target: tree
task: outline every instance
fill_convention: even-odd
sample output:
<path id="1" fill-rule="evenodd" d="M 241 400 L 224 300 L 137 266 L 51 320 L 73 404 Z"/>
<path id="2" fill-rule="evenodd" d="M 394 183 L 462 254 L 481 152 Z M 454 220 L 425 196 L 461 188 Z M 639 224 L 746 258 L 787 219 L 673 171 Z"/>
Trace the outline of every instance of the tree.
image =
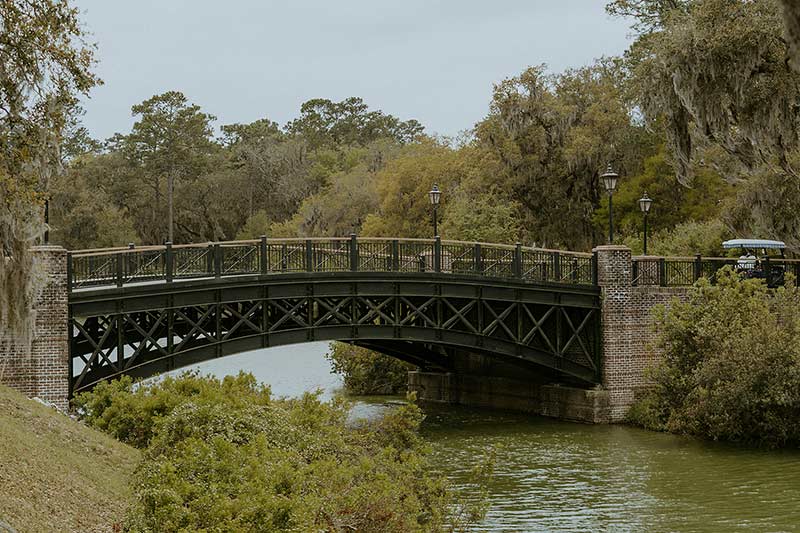
<path id="1" fill-rule="evenodd" d="M 432 139 L 427 138 L 404 147 L 396 157 L 386 162 L 385 167 L 376 175 L 379 204 L 377 212 L 367 216 L 364 223 L 363 232 L 365 236 L 392 236 L 412 238 L 433 238 L 432 210 L 427 193 L 435 182 L 444 193 L 439 215 L 447 204 L 449 193 L 454 190 L 464 173 L 464 161 L 459 157 L 458 153 L 445 144 Z"/>
<path id="2" fill-rule="evenodd" d="M 599 176 L 609 162 L 628 174 L 637 171 L 641 156 L 628 157 L 642 148 L 640 129 L 633 124 L 621 90 L 619 65 L 612 61 L 602 61 L 590 67 L 571 71 L 557 76 L 547 75 L 543 66 L 529 68 L 519 76 L 505 80 L 495 86 L 489 116 L 476 127 L 477 141 L 494 155 L 499 165 L 495 184 L 521 206 L 518 212 L 527 241 L 586 250 L 601 239 L 593 218 L 593 212 L 601 203 Z"/>
<path id="3" fill-rule="evenodd" d="M 324 185 L 329 171 L 318 168 L 304 138 L 290 138 L 278 128 L 277 124 L 265 118 L 250 124 L 223 125 L 224 138 L 229 150 L 228 163 L 234 172 L 229 183 L 228 196 L 236 199 L 238 205 L 236 209 L 243 222 L 261 210 L 274 222 L 284 221 L 295 213 L 303 200 L 316 192 Z"/>
<path id="4" fill-rule="evenodd" d="M 777 0 L 699 0 L 674 2 L 621 0 L 610 5 L 611 12 L 625 13 L 623 7 L 636 7 L 629 12 L 637 16 L 643 31 L 626 54 L 637 102 L 650 125 L 663 125 L 679 179 L 690 184 L 695 156 L 703 157 L 703 150 L 710 145 L 719 145 L 743 165 L 738 177 L 745 177 L 760 165 L 767 165 L 798 178 L 789 156 L 798 149 L 800 127 L 800 73 L 790 69 L 781 13 Z"/>
<path id="5" fill-rule="evenodd" d="M 211 167 L 212 156 L 218 151 L 218 146 L 211 137 L 213 116 L 202 112 L 199 106 L 190 103 L 181 92 L 171 91 L 152 97 L 132 107 L 132 114 L 139 117 L 128 135 L 117 134 L 110 141 L 110 148 L 121 153 L 129 165 L 136 170 L 134 175 L 144 192 L 139 195 L 132 209 L 148 215 L 136 217 L 137 230 L 144 243 L 159 243 L 168 239 L 168 200 L 170 184 L 174 187 L 175 209 L 177 226 L 181 227 L 180 221 L 185 213 L 203 209 L 204 205 L 196 203 L 190 194 L 198 177 L 208 172 Z M 191 240 L 192 235 L 179 231 L 175 240 Z"/>
<path id="6" fill-rule="evenodd" d="M 312 99 L 302 104 L 300 117 L 288 123 L 286 129 L 290 134 L 303 137 L 313 149 L 324 147 L 337 147 L 357 145 L 364 146 L 376 140 L 387 138 L 400 143 L 409 143 L 423 132 L 423 127 L 415 120 L 402 121 L 391 115 L 386 115 L 381 110 L 371 111 L 361 98 L 351 97 L 337 103 L 326 99 Z"/>
<path id="7" fill-rule="evenodd" d="M 325 357 L 330 361 L 333 372 L 342 376 L 347 393 L 358 395 L 383 395 L 396 394 L 407 390 L 408 382 L 408 372 L 415 367 L 397 359 L 366 348 L 340 342 L 331 343 L 329 351 Z"/>
<path id="8" fill-rule="evenodd" d="M 632 235 L 642 233 L 642 215 L 638 201 L 644 192 L 654 199 L 649 216 L 649 230 L 654 233 L 663 230 L 669 230 L 680 224 L 692 221 L 699 222 L 719 218 L 727 200 L 735 196 L 735 188 L 718 173 L 707 165 L 698 168 L 691 187 L 682 186 L 676 177 L 674 169 L 669 163 L 666 147 L 662 144 L 656 153 L 644 159 L 642 172 L 619 179 L 617 190 L 614 195 L 614 217 L 615 229 L 623 235 Z M 595 220 L 598 225 L 605 226 L 608 216 L 608 202 L 606 197 L 595 211 Z"/>
<path id="9" fill-rule="evenodd" d="M 800 70 L 800 7 L 794 0 L 781 0 L 789 49 L 791 54 L 792 67 L 796 70 Z"/>
<path id="10" fill-rule="evenodd" d="M 12 0 L 0 0 L 0 23 L 2 27 L 0 62 L 0 335 L 9 332 L 24 340 L 28 339 L 32 322 L 32 307 L 43 278 L 36 273 L 29 249 L 45 230 L 41 208 L 51 177 L 59 171 L 61 158 L 59 149 L 70 112 L 75 108 L 77 97 L 86 93 L 100 81 L 90 72 L 93 65 L 93 47 L 87 43 L 76 9 L 65 0 L 31 0 L 24 2 Z"/>
<path id="11" fill-rule="evenodd" d="M 663 310 L 660 319 L 662 333 L 660 343 L 664 351 L 664 359 L 653 371 L 654 388 L 630 413 L 631 420 L 651 428 L 698 435 L 708 438 L 774 447 L 800 444 L 800 317 L 800 289 L 790 286 L 770 292 L 762 280 L 743 280 L 729 270 L 718 275 L 714 287 L 703 279 L 690 293 L 688 301 L 673 303 L 668 312 Z"/>

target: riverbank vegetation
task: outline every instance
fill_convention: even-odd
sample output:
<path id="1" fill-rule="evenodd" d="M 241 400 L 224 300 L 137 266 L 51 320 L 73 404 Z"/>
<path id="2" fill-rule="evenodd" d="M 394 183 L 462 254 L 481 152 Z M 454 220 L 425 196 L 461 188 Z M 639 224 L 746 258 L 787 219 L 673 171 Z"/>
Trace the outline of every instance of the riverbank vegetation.
<path id="1" fill-rule="evenodd" d="M 141 456 L 139 451 L 54 410 L 0 385 L 0 531 L 38 532 L 53 531 L 76 531 L 95 533 L 111 531 L 113 526 L 122 522 L 127 508 L 133 501 L 133 492 L 128 484 Z"/>
<path id="2" fill-rule="evenodd" d="M 335 342 L 330 345 L 326 358 L 330 361 L 333 372 L 342 376 L 345 389 L 348 393 L 358 395 L 389 395 L 404 392 L 407 388 L 407 373 L 415 367 L 397 359 L 362 347 L 340 342 Z"/>
<path id="3" fill-rule="evenodd" d="M 431 470 L 427 447 L 417 431 L 423 415 L 412 401 L 373 422 L 348 423 L 349 404 L 342 400 L 323 402 L 314 393 L 295 399 L 273 399 L 267 386 L 258 384 L 250 373 L 219 379 L 188 374 L 134 386 L 129 378 L 99 384 L 92 392 L 79 395 L 76 405 L 86 423 L 142 450 L 144 458 L 133 476 L 135 501 L 125 521 L 125 530 L 134 532 L 173 531 L 215 531 L 224 523 L 226 531 L 353 531 L 383 533 L 417 531 L 466 531 L 485 511 L 484 501 L 461 506 L 443 478 Z"/>
<path id="4" fill-rule="evenodd" d="M 674 304 L 660 316 L 661 335 L 660 346 L 664 353 L 663 361 L 652 371 L 653 388 L 629 411 L 629 421 L 644 428 L 695 435 L 711 439 L 769 447 L 800 446 L 800 289 L 791 284 L 770 292 L 762 280 L 743 280 L 728 270 L 720 275 L 715 286 L 701 280 L 692 290 L 686 301 Z"/>

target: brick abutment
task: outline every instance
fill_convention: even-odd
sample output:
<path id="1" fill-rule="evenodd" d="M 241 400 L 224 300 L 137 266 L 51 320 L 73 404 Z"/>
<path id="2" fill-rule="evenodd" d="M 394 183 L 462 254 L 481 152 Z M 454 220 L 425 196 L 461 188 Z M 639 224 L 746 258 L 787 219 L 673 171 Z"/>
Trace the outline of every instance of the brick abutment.
<path id="1" fill-rule="evenodd" d="M 654 309 L 658 305 L 668 306 L 675 298 L 682 299 L 688 295 L 689 287 L 666 287 L 642 283 L 656 280 L 642 280 L 634 286 L 633 276 L 633 261 L 631 250 L 624 246 L 607 245 L 596 248 L 598 273 L 598 283 L 601 288 L 601 303 L 603 358 L 603 386 L 609 393 L 610 421 L 621 422 L 639 393 L 648 387 L 647 369 L 657 362 L 662 355 L 657 344 L 658 332 Z"/>
<path id="2" fill-rule="evenodd" d="M 45 285 L 35 305 L 35 322 L 33 336 L 30 345 L 10 335 L 0 336 L 0 382 L 31 397 L 36 397 L 54 404 L 65 410 L 68 404 L 69 380 L 68 366 L 69 362 L 68 328 L 67 252 L 63 248 L 56 246 L 33 247 L 34 259 L 46 272 Z"/>

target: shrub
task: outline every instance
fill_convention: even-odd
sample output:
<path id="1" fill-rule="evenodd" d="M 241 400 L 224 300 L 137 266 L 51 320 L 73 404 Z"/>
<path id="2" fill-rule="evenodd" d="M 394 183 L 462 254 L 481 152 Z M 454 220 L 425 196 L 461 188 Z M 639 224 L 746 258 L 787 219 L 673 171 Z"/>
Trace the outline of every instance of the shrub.
<path id="1" fill-rule="evenodd" d="M 728 268 L 719 274 L 717 284 L 712 286 L 703 279 L 694 287 L 687 301 L 673 304 L 668 312 L 662 311 L 659 319 L 662 329 L 660 342 L 665 358 L 652 372 L 655 388 L 632 409 L 628 419 L 647 427 L 735 442 L 774 447 L 800 443 L 800 290 L 793 286 L 770 291 L 761 280 L 742 280 Z"/>
<path id="2" fill-rule="evenodd" d="M 481 512 L 465 514 L 465 510 L 486 508 L 458 506 L 443 477 L 432 473 L 426 445 L 417 432 L 424 415 L 412 401 L 373 423 L 351 426 L 346 423 L 350 405 L 340 399 L 328 403 L 320 401 L 318 394 L 307 394 L 297 399 L 275 399 L 248 374 L 222 380 L 187 374 L 136 387 L 126 378 L 80 395 L 80 407 L 86 422 L 120 436 L 145 449 L 144 459 L 133 478 L 136 501 L 125 520 L 127 532 L 228 531 L 235 532 L 297 531 L 424 532 L 464 530 L 483 516 Z"/>
<path id="3" fill-rule="evenodd" d="M 333 371 L 343 377 L 345 388 L 349 393 L 357 395 L 382 394 L 395 394 L 407 389 L 407 373 L 415 367 L 409 364 L 394 358 L 365 348 L 335 341 L 326 355 L 332 366 Z"/>

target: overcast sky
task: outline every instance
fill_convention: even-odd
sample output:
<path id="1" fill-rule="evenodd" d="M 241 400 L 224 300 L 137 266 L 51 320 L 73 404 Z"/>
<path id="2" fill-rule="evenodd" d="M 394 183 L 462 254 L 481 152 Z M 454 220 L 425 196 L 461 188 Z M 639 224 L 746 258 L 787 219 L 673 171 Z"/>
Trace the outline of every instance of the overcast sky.
<path id="1" fill-rule="evenodd" d="M 106 84 L 92 91 L 84 121 L 93 136 L 104 140 L 115 132 L 127 132 L 133 122 L 129 107 L 155 94 L 171 90 L 181 90 L 193 102 L 218 118 L 218 124 L 251 121 L 266 117 L 283 124 L 297 115 L 301 103 L 313 97 L 340 100 L 350 96 L 362 96 L 369 106 L 405 119 L 417 118 L 430 133 L 453 135 L 472 126 L 486 114 L 493 84 L 528 67 L 545 62 L 553 72 L 590 63 L 597 56 L 621 54 L 629 43 L 628 22 L 606 16 L 603 0 L 231 0 L 75 0 L 85 22 L 98 45 L 98 73 Z"/>

